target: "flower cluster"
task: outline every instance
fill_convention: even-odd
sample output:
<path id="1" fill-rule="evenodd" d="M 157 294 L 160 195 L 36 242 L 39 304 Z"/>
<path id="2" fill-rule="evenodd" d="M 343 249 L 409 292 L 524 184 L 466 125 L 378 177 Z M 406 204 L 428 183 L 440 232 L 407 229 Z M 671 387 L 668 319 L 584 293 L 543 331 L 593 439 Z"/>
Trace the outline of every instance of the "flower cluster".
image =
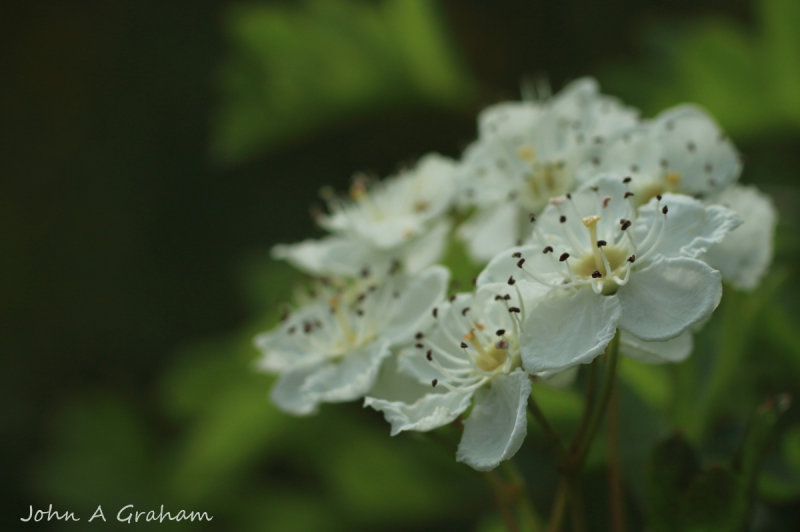
<path id="1" fill-rule="evenodd" d="M 569 374 L 603 354 L 616 336 L 623 354 L 651 363 L 678 362 L 692 351 L 692 333 L 706 321 L 721 300 L 723 279 L 739 289 L 755 289 L 770 261 L 775 212 L 769 199 L 752 187 L 737 185 L 741 167 L 740 156 L 716 123 L 700 107 L 678 106 L 652 119 L 640 119 L 637 111 L 602 93 L 593 79 L 580 79 L 552 97 L 529 101 L 500 103 L 483 111 L 478 118 L 478 137 L 457 161 L 433 154 L 423 157 L 416 167 L 379 182 L 356 177 L 347 196 L 326 195 L 328 211 L 317 218 L 329 237 L 274 247 L 273 254 L 315 277 L 311 300 L 286 314 L 277 328 L 256 338 L 262 370 L 279 374 L 271 398 L 282 409 L 297 416 L 316 412 L 320 403 L 360 400 L 385 415 L 393 435 L 407 430 L 428 431 L 462 419 L 464 427 L 456 458 L 479 470 L 490 470 L 516 453 L 525 438 L 531 381 Z M 479 271 L 472 291 L 448 294 L 450 272 L 441 261 L 446 247 L 460 240 Z"/>

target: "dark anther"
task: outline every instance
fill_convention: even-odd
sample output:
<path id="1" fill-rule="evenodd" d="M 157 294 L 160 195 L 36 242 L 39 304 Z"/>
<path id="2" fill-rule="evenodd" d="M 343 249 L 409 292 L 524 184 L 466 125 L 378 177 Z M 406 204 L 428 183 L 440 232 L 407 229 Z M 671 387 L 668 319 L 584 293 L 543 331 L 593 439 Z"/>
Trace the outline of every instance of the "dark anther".
<path id="1" fill-rule="evenodd" d="M 530 215 L 529 213 L 529 219 L 530 223 L 534 223 L 536 221 L 536 217 L 535 214 L 531 213 Z"/>
<path id="2" fill-rule="evenodd" d="M 667 205 L 664 205 L 662 209 L 662 213 L 666 215 L 668 213 L 668 209 Z"/>
<path id="3" fill-rule="evenodd" d="M 627 229 L 631 226 L 632 222 L 629 220 L 624 219 L 620 221 L 621 225 L 621 230 L 623 230 L 623 231 Z"/>
<path id="4" fill-rule="evenodd" d="M 661 193 L 660 195 L 659 193 L 656 197 L 657 200 L 660 201 L 661 201 L 662 197 Z"/>
<path id="5" fill-rule="evenodd" d="M 498 294 L 494 298 L 495 301 L 499 301 L 503 300 L 503 296 Z"/>
<path id="6" fill-rule="evenodd" d="M 435 306 L 432 310 L 432 314 L 434 318 L 437 318 L 438 316 L 438 308 L 436 307 Z"/>
<path id="7" fill-rule="evenodd" d="M 287 330 L 288 334 L 293 334 L 296 330 L 296 326 L 292 325 L 294 326 L 290 326 Z"/>
<path id="8" fill-rule="evenodd" d="M 433 379 L 431 384 L 432 384 L 433 387 L 436 387 L 438 383 L 438 379 Z"/>
<path id="9" fill-rule="evenodd" d="M 523 264 L 524 264 L 526 259 L 525 258 L 521 258 L 516 262 L 516 266 L 519 268 L 522 268 Z"/>
<path id="10" fill-rule="evenodd" d="M 591 161 L 593 165 L 594 164 L 596 166 L 600 164 L 600 159 L 598 156 L 594 156 Z"/>
<path id="11" fill-rule="evenodd" d="M 511 299 L 511 296 L 509 294 L 505 294 L 503 297 L 503 300 L 507 301 Z"/>
<path id="12" fill-rule="evenodd" d="M 505 334 L 505 330 L 503 329 L 499 329 L 496 331 L 496 335 L 499 336 L 503 336 Z"/>
<path id="13" fill-rule="evenodd" d="M 520 258 L 522 256 L 521 252 L 517 251 L 518 252 L 514 252 L 512 255 L 513 258 Z"/>
<path id="14" fill-rule="evenodd" d="M 626 193 L 625 191 L 624 198 L 628 199 L 627 198 L 634 196 L 634 193 L 629 191 L 627 191 Z"/>
<path id="15" fill-rule="evenodd" d="M 634 263 L 636 258 L 634 253 L 632 255 L 628 257 L 627 261 L 630 263 Z"/>
<path id="16" fill-rule="evenodd" d="M 691 152 L 694 152 L 696 147 L 694 143 L 695 142 L 690 141 L 688 142 L 687 143 L 687 150 Z"/>
<path id="17" fill-rule="evenodd" d="M 565 223 L 567 220 L 566 216 L 565 215 L 561 215 L 559 218 L 559 222 L 561 223 Z"/>
<path id="18" fill-rule="evenodd" d="M 359 308 L 359 309 L 356 310 L 356 313 L 359 317 L 364 315 L 364 310 Z"/>
<path id="19" fill-rule="evenodd" d="M 513 276 L 513 275 L 508 278 L 507 283 L 508 285 L 512 285 L 513 286 L 516 282 L 516 281 Z"/>
<path id="20" fill-rule="evenodd" d="M 629 176 L 623 179 L 623 183 L 627 184 L 631 182 L 632 180 L 633 179 Z"/>
<path id="21" fill-rule="evenodd" d="M 399 271 L 401 264 L 397 259 L 393 259 L 390 266 L 389 270 L 389 274 L 392 275 L 396 274 Z"/>
<path id="22" fill-rule="evenodd" d="M 597 247 L 599 248 L 603 247 L 607 245 L 607 242 L 604 240 L 598 240 L 597 243 Z"/>
<path id="23" fill-rule="evenodd" d="M 449 302 L 453 302 L 456 298 L 456 296 L 455 294 L 453 294 L 448 297 Z"/>
<path id="24" fill-rule="evenodd" d="M 662 158 L 661 160 L 660 158 L 660 166 L 663 168 L 667 168 L 668 166 L 668 162 L 666 159 Z"/>
<path id="25" fill-rule="evenodd" d="M 460 346 L 462 349 L 466 349 L 468 346 L 469 345 L 464 342 L 462 342 L 461 341 Z"/>
<path id="26" fill-rule="evenodd" d="M 507 310 L 511 313 L 519 313 L 521 312 L 520 308 L 513 306 L 512 306 Z"/>
<path id="27" fill-rule="evenodd" d="M 591 190 L 594 192 L 598 192 L 599 190 L 599 186 L 595 185 L 594 185 L 590 187 L 590 191 Z"/>
<path id="28" fill-rule="evenodd" d="M 601 278 L 602 276 L 602 274 L 597 270 L 596 270 L 592 272 L 591 277 L 594 278 Z"/>
<path id="29" fill-rule="evenodd" d="M 305 322 L 303 325 L 303 329 L 304 333 L 309 333 L 311 332 L 313 328 L 313 324 L 310 322 Z"/>
<path id="30" fill-rule="evenodd" d="M 563 262 L 567 260 L 569 257 L 570 256 L 569 253 L 565 252 L 561 254 L 559 258 L 559 261 Z"/>
<path id="31" fill-rule="evenodd" d="M 552 247 L 553 246 L 547 246 L 543 249 L 542 253 L 545 254 L 549 253 L 554 251 Z"/>
<path id="32" fill-rule="evenodd" d="M 475 276 L 472 280 L 472 285 L 475 286 L 477 285 L 477 282 L 478 278 L 476 277 Z"/>
<path id="33" fill-rule="evenodd" d="M 571 193 L 567 193 L 566 196 L 567 199 L 570 200 L 571 200 L 572 196 L 571 197 Z"/>
<path id="34" fill-rule="evenodd" d="M 400 293 L 397 291 L 393 291 L 392 296 L 394 299 L 398 299 L 400 297 Z"/>
<path id="35" fill-rule="evenodd" d="M 710 173 L 713 171 L 713 167 L 711 163 L 707 163 L 704 165 L 704 169 L 706 173 Z"/>
<path id="36" fill-rule="evenodd" d="M 470 309 L 470 307 L 464 307 L 461 311 L 462 316 L 466 316 Z"/>
<path id="37" fill-rule="evenodd" d="M 362 302 L 366 297 L 366 293 L 363 292 L 359 294 L 358 295 L 356 299 L 357 302 Z"/>
<path id="38" fill-rule="evenodd" d="M 606 208 L 611 200 L 611 196 L 607 196 L 603 198 L 602 205 L 603 208 Z"/>
<path id="39" fill-rule="evenodd" d="M 424 344 L 418 342 L 418 343 L 415 344 L 415 347 L 419 349 L 423 349 L 425 347 Z"/>
<path id="40" fill-rule="evenodd" d="M 369 276 L 370 272 L 369 268 L 367 267 L 365 267 L 360 271 L 360 275 L 365 278 Z"/>
<path id="41" fill-rule="evenodd" d="M 432 356 L 432 350 L 430 349 L 428 349 L 426 353 L 426 358 L 428 361 L 432 361 L 433 357 Z"/>
<path id="42" fill-rule="evenodd" d="M 423 338 L 424 336 L 423 332 L 420 331 L 415 334 L 415 339 L 417 339 L 418 340 Z"/>

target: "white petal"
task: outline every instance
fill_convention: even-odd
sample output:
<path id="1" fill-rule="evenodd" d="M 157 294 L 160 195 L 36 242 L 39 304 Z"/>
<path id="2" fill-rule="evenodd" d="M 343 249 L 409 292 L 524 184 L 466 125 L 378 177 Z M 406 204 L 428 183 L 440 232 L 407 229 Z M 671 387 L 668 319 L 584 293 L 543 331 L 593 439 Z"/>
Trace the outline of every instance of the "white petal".
<path id="1" fill-rule="evenodd" d="M 431 265 L 436 263 L 442 256 L 446 247 L 448 234 L 450 229 L 450 222 L 446 220 L 441 220 L 432 227 L 422 234 L 412 239 L 392 253 L 404 264 L 405 270 L 410 273 L 416 273 Z"/>
<path id="2" fill-rule="evenodd" d="M 317 240 L 308 239 L 296 244 L 287 245 L 283 244 L 277 245 L 272 248 L 272 254 L 274 258 L 286 260 L 296 267 L 308 273 L 316 275 L 356 275 L 366 264 L 370 264 L 372 254 L 369 248 L 350 238 L 335 236 L 330 236 L 325 238 Z"/>
<path id="3" fill-rule="evenodd" d="M 469 407 L 472 392 L 455 391 L 446 393 L 430 393 L 420 398 L 412 404 L 396 401 L 390 401 L 369 397 L 365 398 L 364 405 L 384 413 L 384 418 L 392 425 L 391 436 L 407 430 L 420 431 L 428 431 L 450 423 Z"/>
<path id="4" fill-rule="evenodd" d="M 620 341 L 620 351 L 630 357 L 644 362 L 653 363 L 679 362 L 687 358 L 691 353 L 693 346 L 693 336 L 689 329 L 674 338 L 662 341 L 649 341 L 643 340 L 624 331 L 621 332 Z"/>
<path id="5" fill-rule="evenodd" d="M 662 237 L 654 251 L 655 254 L 665 257 L 699 257 L 713 245 L 721 241 L 741 223 L 741 218 L 734 212 L 719 205 L 707 206 L 699 201 L 684 195 L 664 194 L 660 203 L 654 198 L 646 205 L 640 208 L 640 215 L 633 228 L 635 242 L 642 242 L 651 225 L 663 223 L 658 218 L 663 216 L 661 209 L 665 206 L 669 209 L 666 218 L 666 226 Z"/>
<path id="6" fill-rule="evenodd" d="M 353 400 L 361 397 L 370 390 L 376 379 L 382 362 L 390 353 L 388 341 L 381 339 L 346 354 L 340 360 L 328 362 L 310 375 L 302 384 L 301 392 L 306 393 L 320 402 L 340 402 Z"/>
<path id="7" fill-rule="evenodd" d="M 300 416 L 316 413 L 319 400 L 312 395 L 303 390 L 303 384 L 308 378 L 308 377 L 318 370 L 315 366 L 310 368 L 303 368 L 286 372 L 281 375 L 271 389 L 270 396 L 273 402 L 282 410 L 288 413 Z"/>
<path id="8" fill-rule="evenodd" d="M 390 321 L 382 332 L 382 336 L 393 345 L 406 341 L 410 341 L 412 337 L 431 317 L 432 308 L 444 297 L 449 279 L 449 271 L 441 266 L 433 266 L 411 278 L 398 299 L 392 303 L 393 309 L 383 309 L 388 313 L 392 310 Z"/>
<path id="9" fill-rule="evenodd" d="M 537 276 L 547 282 L 561 282 L 562 276 L 555 269 L 550 258 L 543 254 L 541 246 L 525 245 L 507 249 L 499 253 L 492 258 L 484 269 L 478 276 L 476 282 L 477 286 L 496 283 L 506 283 L 511 275 L 517 279 L 534 281 L 516 266 L 520 258 L 525 258 L 524 266 L 526 270 L 536 272 Z M 520 256 L 515 256 L 517 252 Z"/>
<path id="10" fill-rule="evenodd" d="M 551 372 L 565 369 L 578 364 L 590 363 L 595 357 L 602 353 L 608 343 L 614 337 L 621 311 L 619 302 L 616 296 L 607 296 L 595 294 L 588 286 L 570 291 L 553 291 L 549 297 L 539 300 L 538 304 L 528 309 L 528 315 L 524 324 L 521 342 L 523 365 L 529 373 Z"/>
<path id="11" fill-rule="evenodd" d="M 492 470 L 502 461 L 510 458 L 520 449 L 527 432 L 527 404 L 531 388 L 531 384 L 527 374 L 519 369 L 510 374 L 497 376 L 493 379 L 490 386 L 482 388 L 476 392 L 473 410 L 464 424 L 464 431 L 457 453 L 457 460 L 465 463 L 478 470 Z"/>
<path id="12" fill-rule="evenodd" d="M 731 183 L 737 179 L 741 170 L 741 165 L 738 154 L 732 144 L 721 132 L 719 127 L 703 109 L 690 105 L 683 105 L 663 112 L 654 122 L 651 140 L 661 148 L 661 156 L 667 164 L 662 171 L 676 173 L 681 179 L 679 187 L 681 192 L 692 195 L 703 194 Z"/>
<path id="13" fill-rule="evenodd" d="M 632 272 L 628 284 L 620 288 L 617 294 L 622 304 L 622 315 L 618 326 L 643 340 L 664 340 L 675 337 L 692 325 L 707 317 L 718 306 L 721 296 L 721 278 L 719 272 L 698 260 L 686 258 L 670 258 L 657 261 L 643 269 Z"/>
<path id="14" fill-rule="evenodd" d="M 751 290 L 757 287 L 761 278 L 772 260 L 774 232 L 777 219 L 777 214 L 770 198 L 753 187 L 730 186 L 708 201 L 718 203 L 733 210 L 743 218 L 743 224 L 726 237 L 722 242 L 712 246 L 704 258 L 711 266 L 720 270 L 724 280 L 731 282 L 736 287 L 743 290 Z"/>
<path id="15" fill-rule="evenodd" d="M 479 212 L 460 226 L 457 234 L 467 245 L 470 254 L 476 261 L 487 262 L 498 253 L 515 245 L 519 237 L 520 211 L 518 207 L 511 203 L 502 203 L 485 209 Z"/>

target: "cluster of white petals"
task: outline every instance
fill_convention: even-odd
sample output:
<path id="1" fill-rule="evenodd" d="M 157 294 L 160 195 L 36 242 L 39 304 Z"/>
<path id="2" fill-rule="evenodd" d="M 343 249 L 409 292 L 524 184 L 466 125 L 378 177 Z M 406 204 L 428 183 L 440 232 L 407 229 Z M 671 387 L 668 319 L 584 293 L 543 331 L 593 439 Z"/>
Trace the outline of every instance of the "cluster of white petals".
<path id="1" fill-rule="evenodd" d="M 704 324 L 721 300 L 723 279 L 738 289 L 754 290 L 770 264 L 776 216 L 770 199 L 753 187 L 737 184 L 742 167 L 736 148 L 707 113 L 692 105 L 677 106 L 648 121 L 612 97 L 601 94 L 595 80 L 581 78 L 553 97 L 497 104 L 479 114 L 477 138 L 458 161 L 428 154 L 414 168 L 379 182 L 356 177 L 347 196 L 327 195 L 328 210 L 316 218 L 327 237 L 274 247 L 273 254 L 317 279 L 312 301 L 288 313 L 276 329 L 256 337 L 262 370 L 279 375 L 271 393 L 276 406 L 299 416 L 316 412 L 321 403 L 359 400 L 384 414 L 393 435 L 406 431 L 429 431 L 461 419 L 464 428 L 456 458 L 478 470 L 490 470 L 519 451 L 527 432 L 527 409 L 533 379 L 562 380 L 603 354 L 616 336 L 623 354 L 649 363 L 680 362 L 692 353 L 692 332 Z M 440 263 L 445 249 L 459 239 L 476 265 L 475 289 L 447 296 L 451 267 L 470 267 Z"/>

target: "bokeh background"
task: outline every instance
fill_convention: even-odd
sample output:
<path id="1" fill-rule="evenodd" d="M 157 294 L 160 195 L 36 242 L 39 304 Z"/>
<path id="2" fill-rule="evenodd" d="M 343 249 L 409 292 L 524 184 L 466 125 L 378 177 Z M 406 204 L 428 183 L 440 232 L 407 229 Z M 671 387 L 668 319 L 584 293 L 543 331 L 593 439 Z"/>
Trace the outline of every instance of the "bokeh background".
<path id="1" fill-rule="evenodd" d="M 555 90 L 576 77 L 594 75 L 605 89 L 649 115 L 687 100 L 705 105 L 746 157 L 743 180 L 771 193 L 781 213 L 775 268 L 753 296 L 730 291 L 692 360 L 678 368 L 623 367 L 623 452 L 632 469 L 646 463 L 651 443 L 678 428 L 713 462 L 733 453 L 749 416 L 770 394 L 799 391 L 800 373 L 798 225 L 800 221 L 800 4 L 792 0 L 565 1 L 485 2 L 456 0 L 163 2 L 159 1 L 8 2 L 1 7 L 2 192 L 0 196 L 2 316 L 0 423 L 3 447 L 2 530 L 18 530 L 29 505 L 76 511 L 82 523 L 26 525 L 25 529 L 82 530 L 95 507 L 102 503 L 110 520 L 120 507 L 206 510 L 216 517 L 206 530 L 490 530 L 497 525 L 492 499 L 481 478 L 424 439 L 410 435 L 391 439 L 380 416 L 355 404 L 326 406 L 319 417 L 299 421 L 277 412 L 266 400 L 271 378 L 252 372 L 251 335 L 272 326 L 298 275 L 269 259 L 269 246 L 317 235 L 309 212 L 324 184 L 343 190 L 357 171 L 386 176 L 431 150 L 457 157 L 475 133 L 475 116 L 482 106 L 519 97 L 521 85 L 547 79 Z M 792 406 L 769 443 L 752 527 L 762 530 L 794 530 L 800 519 L 800 416 Z M 533 434 L 522 459 L 534 499 L 547 505 L 555 472 L 535 451 L 545 443 Z M 543 398 L 546 409 L 567 431 L 580 413 L 580 397 L 566 393 Z M 627 478 L 633 529 L 642 521 L 639 480 Z M 590 461 L 588 477 L 602 487 L 602 470 Z M 598 517 L 604 513 L 602 497 L 589 509 Z"/>

